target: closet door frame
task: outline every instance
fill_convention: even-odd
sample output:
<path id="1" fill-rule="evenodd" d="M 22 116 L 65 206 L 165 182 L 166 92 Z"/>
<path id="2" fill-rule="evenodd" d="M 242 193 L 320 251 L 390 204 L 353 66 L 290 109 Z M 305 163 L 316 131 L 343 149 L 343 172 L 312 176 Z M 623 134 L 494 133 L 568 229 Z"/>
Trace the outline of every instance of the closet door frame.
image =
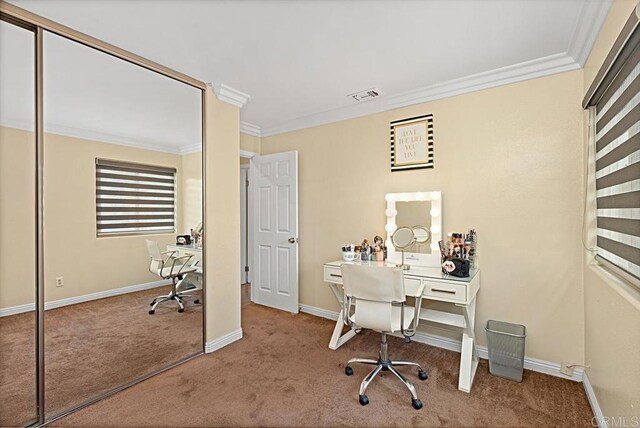
<path id="1" fill-rule="evenodd" d="M 35 148 L 36 182 L 35 195 L 36 217 L 36 264 L 35 268 L 36 286 L 36 387 L 37 420 L 32 421 L 34 427 L 56 420 L 116 393 L 133 385 L 183 363 L 204 353 L 206 338 L 206 309 L 202 315 L 202 347 L 199 353 L 180 360 L 157 371 L 150 373 L 84 402 L 61 414 L 48 417 L 45 412 L 45 342 L 44 317 L 45 307 L 44 284 L 44 220 L 43 216 L 44 198 L 44 95 L 43 40 L 45 31 L 57 35 L 188 85 L 201 91 L 202 193 L 202 217 L 204 230 L 206 234 L 206 114 L 205 95 L 208 85 L 201 81 L 130 52 L 45 18 L 14 5 L 0 0 L 0 20 L 10 23 L 33 32 L 35 36 Z M 206 247 L 202 247 L 203 283 L 206 285 Z M 203 307 L 206 307 L 206 286 L 202 290 Z"/>

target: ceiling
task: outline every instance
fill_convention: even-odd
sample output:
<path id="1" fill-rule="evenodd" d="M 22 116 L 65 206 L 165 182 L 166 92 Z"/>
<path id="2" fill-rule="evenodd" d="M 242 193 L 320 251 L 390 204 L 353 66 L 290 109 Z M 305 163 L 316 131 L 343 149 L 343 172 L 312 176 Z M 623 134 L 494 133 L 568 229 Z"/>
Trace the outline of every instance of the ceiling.
<path id="1" fill-rule="evenodd" d="M 244 130 L 257 135 L 269 135 L 541 76 L 581 68 L 610 7 L 610 1 L 561 0 L 323 1 L 256 1 L 46 0 L 9 0 L 14 4 L 214 85 L 224 84 L 250 95 L 250 100 L 240 112 Z M 376 87 L 383 95 L 371 101 L 355 102 L 347 94 Z"/>

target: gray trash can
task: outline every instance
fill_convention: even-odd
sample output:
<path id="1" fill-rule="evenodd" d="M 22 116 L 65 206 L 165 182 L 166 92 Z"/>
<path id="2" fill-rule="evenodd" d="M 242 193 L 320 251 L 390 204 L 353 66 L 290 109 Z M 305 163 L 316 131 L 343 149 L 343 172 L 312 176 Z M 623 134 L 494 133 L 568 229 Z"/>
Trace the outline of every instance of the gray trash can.
<path id="1" fill-rule="evenodd" d="M 522 325 L 492 320 L 488 320 L 485 329 L 487 335 L 489 363 L 489 369 L 491 374 L 519 382 L 522 382 L 525 349 L 526 327 Z"/>

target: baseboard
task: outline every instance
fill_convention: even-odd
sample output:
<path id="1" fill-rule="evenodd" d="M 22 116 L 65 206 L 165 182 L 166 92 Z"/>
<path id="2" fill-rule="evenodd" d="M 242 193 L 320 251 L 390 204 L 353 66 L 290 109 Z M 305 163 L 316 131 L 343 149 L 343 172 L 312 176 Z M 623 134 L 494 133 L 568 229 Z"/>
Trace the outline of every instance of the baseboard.
<path id="1" fill-rule="evenodd" d="M 584 370 L 580 368 L 575 368 L 572 376 L 566 376 L 560 372 L 561 364 L 546 361 L 530 357 L 525 357 L 524 368 L 529 370 L 567 379 L 578 382 L 582 382 Z M 461 341 L 437 335 L 418 331 L 413 337 L 414 341 L 436 347 L 445 349 L 456 352 L 461 352 Z M 309 314 L 333 320 L 338 320 L 338 313 L 336 312 L 314 307 L 307 305 L 300 305 L 300 311 Z M 482 346 L 476 346 L 479 358 L 488 359 L 488 351 L 486 347 Z"/>
<path id="2" fill-rule="evenodd" d="M 591 407 L 594 414 L 594 418 L 599 428 L 608 428 L 607 420 L 604 416 L 599 404 L 594 390 L 589 380 L 588 375 L 586 371 L 584 371 L 582 380 L 584 389 Z"/>
<path id="3" fill-rule="evenodd" d="M 109 290 L 48 302 L 45 303 L 45 310 L 47 310 L 61 307 L 120 295 L 170 285 L 172 282 L 165 280 L 161 280 L 140 284 Z M 32 303 L 0 309 L 0 317 L 8 316 L 35 310 L 35 304 Z"/>
<path id="4" fill-rule="evenodd" d="M 330 319 L 336 321 L 338 318 L 338 312 L 331 311 L 307 305 L 301 304 L 299 306 L 301 312 L 302 312 L 319 317 L 324 318 Z"/>
<path id="5" fill-rule="evenodd" d="M 238 340 L 242 339 L 243 335 L 242 328 L 214 340 L 205 343 L 205 353 L 211 353 L 228 345 Z"/>

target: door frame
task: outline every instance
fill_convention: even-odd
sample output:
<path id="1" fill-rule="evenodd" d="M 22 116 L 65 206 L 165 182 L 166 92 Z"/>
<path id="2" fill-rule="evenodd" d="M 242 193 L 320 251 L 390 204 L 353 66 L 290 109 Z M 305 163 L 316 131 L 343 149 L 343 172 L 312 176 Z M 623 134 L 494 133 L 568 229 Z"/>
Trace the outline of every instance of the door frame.
<path id="1" fill-rule="evenodd" d="M 247 214 L 246 218 L 247 250 L 247 258 L 246 262 L 249 269 L 247 276 L 247 281 L 251 284 L 253 284 L 253 256 L 252 252 L 253 242 L 253 235 L 252 231 L 253 221 L 253 216 L 250 205 L 249 203 L 252 197 L 252 189 L 251 182 L 247 188 L 246 195 L 247 200 L 246 202 Z M 258 153 L 244 150 L 240 150 L 240 157 L 251 160 L 254 156 L 260 155 Z M 241 164 L 239 168 L 247 170 L 247 181 L 249 178 L 250 162 L 246 164 Z M 253 288 L 252 286 L 251 297 L 251 301 L 254 301 Z"/>

